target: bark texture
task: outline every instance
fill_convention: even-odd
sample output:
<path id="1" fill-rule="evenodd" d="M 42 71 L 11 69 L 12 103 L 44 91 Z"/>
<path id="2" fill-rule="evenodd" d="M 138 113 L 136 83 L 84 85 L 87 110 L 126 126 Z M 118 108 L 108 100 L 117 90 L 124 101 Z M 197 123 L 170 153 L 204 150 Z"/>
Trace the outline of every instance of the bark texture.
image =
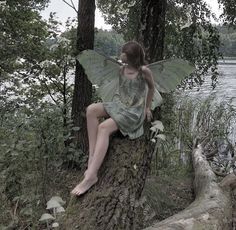
<path id="1" fill-rule="evenodd" d="M 147 61 L 150 62 L 161 60 L 163 59 L 164 40 L 165 34 L 165 23 L 166 7 L 167 1 L 165 0 L 142 0 L 142 8 L 140 22 L 139 37 L 138 41 L 142 43 L 145 48 L 146 56 Z"/>
<path id="2" fill-rule="evenodd" d="M 229 188 L 222 189 L 222 186 L 218 185 L 216 177 L 202 152 L 201 144 L 193 152 L 193 164 L 195 175 L 194 185 L 194 189 L 196 194 L 196 199 L 189 207 L 173 216 L 168 218 L 145 229 L 146 230 L 213 230 L 227 230 L 232 228 L 232 212 L 230 190 Z"/>
<path id="3" fill-rule="evenodd" d="M 150 142 L 147 129 L 146 131 L 147 135 L 146 135 L 134 140 L 129 140 L 126 138 L 117 136 L 113 137 L 110 143 L 110 146 L 98 175 L 99 180 L 88 192 L 79 197 L 72 197 L 66 211 L 66 216 L 62 222 L 63 226 L 62 229 L 102 230 L 126 230 L 135 230 L 142 229 L 148 221 L 145 214 L 149 212 L 148 216 L 153 216 L 150 211 L 145 208 L 145 200 L 141 197 L 147 174 L 150 169 L 150 165 L 154 147 L 148 143 Z"/>
<path id="4" fill-rule="evenodd" d="M 154 145 L 150 142 L 149 133 L 150 125 L 145 125 L 145 135 L 137 139 L 133 140 L 116 136 L 111 138 L 110 146 L 98 175 L 99 181 L 86 193 L 80 197 L 72 197 L 64 218 L 61 222 L 61 229 L 102 230 L 134 230 L 143 229 L 155 214 L 145 206 L 145 200 L 141 196 L 147 175 L 150 168 Z M 145 22 L 145 28 L 142 26 L 140 31 L 141 35 L 139 41 L 143 43 L 144 47 L 148 47 L 148 57 L 151 52 L 152 61 L 162 59 L 164 34 L 163 30 L 164 26 L 164 18 L 165 12 L 160 12 L 164 9 L 162 6 L 163 1 L 159 0 L 154 0 L 150 1 L 143 1 L 144 11 L 142 15 Z M 86 130 L 83 126 L 86 120 L 80 120 L 87 102 L 86 98 L 88 94 L 87 79 L 83 76 L 78 62 L 77 67 L 78 75 L 76 76 L 75 91 L 73 102 L 73 117 L 76 125 L 82 127 L 79 133 L 84 135 L 79 137 L 79 142 L 83 143 L 82 149 L 86 149 L 86 142 L 87 134 Z M 79 36 L 84 36 L 86 37 L 79 37 L 79 47 L 87 42 L 92 32 L 88 32 L 88 23 L 79 20 Z M 80 11 L 83 4 L 86 0 L 81 0 Z M 86 18 L 87 14 L 78 16 Z M 83 46 L 81 50 L 92 47 L 87 47 Z M 86 1 L 87 5 L 92 1 Z M 148 37 L 147 43 L 144 43 Z M 84 31 L 80 30 L 84 27 Z"/>
<path id="5" fill-rule="evenodd" d="M 74 91 L 72 105 L 72 117 L 74 125 L 81 128 L 79 132 L 75 132 L 76 139 L 79 147 L 83 152 L 86 152 L 88 145 L 87 132 L 86 127 L 86 123 L 85 108 L 91 103 L 92 93 L 92 86 L 90 82 L 85 74 L 83 69 L 79 62 L 76 59 L 76 67 L 75 78 Z M 77 53 L 78 53 L 86 49 L 93 49 L 94 45 L 94 31 L 95 9 L 95 0 L 85 1 L 87 0 L 80 0 L 78 9 L 78 17 L 77 40 Z"/>

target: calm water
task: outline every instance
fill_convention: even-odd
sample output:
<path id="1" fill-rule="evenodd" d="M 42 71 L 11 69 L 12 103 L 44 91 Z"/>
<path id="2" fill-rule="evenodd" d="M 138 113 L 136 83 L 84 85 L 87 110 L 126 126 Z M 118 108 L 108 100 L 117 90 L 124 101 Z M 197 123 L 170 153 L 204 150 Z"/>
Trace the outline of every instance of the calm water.
<path id="1" fill-rule="evenodd" d="M 234 59 L 230 59 L 222 61 L 219 62 L 218 68 L 220 75 L 218 78 L 218 83 L 214 90 L 212 89 L 210 76 L 207 76 L 205 81 L 203 85 L 200 89 L 193 89 L 183 93 L 192 98 L 196 98 L 204 100 L 204 99 L 213 94 L 215 99 L 216 103 L 218 103 L 222 101 L 228 102 L 232 100 L 231 104 L 236 110 L 236 58 Z M 232 121 L 230 139 L 234 142 L 236 142 L 236 116 L 235 119 Z"/>
<path id="2" fill-rule="evenodd" d="M 215 89 L 213 91 L 212 89 L 210 76 L 207 76 L 205 81 L 203 85 L 199 90 L 195 89 L 191 90 L 191 92 L 187 92 L 191 94 L 191 97 L 203 98 L 203 99 L 210 95 L 214 93 L 216 97 L 216 100 L 220 101 L 224 100 L 228 101 L 232 98 L 232 106 L 233 104 L 236 109 L 236 59 L 232 59 L 230 60 L 220 61 L 218 68 L 220 75 L 218 78 L 218 83 Z"/>
<path id="3" fill-rule="evenodd" d="M 187 92 L 188 95 L 192 97 L 200 98 L 204 99 L 210 95 L 214 94 L 217 101 L 221 101 L 223 100 L 227 101 L 232 100 L 232 103 L 236 109 L 236 59 L 232 59 L 230 60 L 220 61 L 220 63 L 218 67 L 220 75 L 218 78 L 218 83 L 215 89 L 213 90 L 211 85 L 211 81 L 210 77 L 206 77 L 206 79 L 203 85 L 200 89 L 191 89 L 193 90 Z"/>
<path id="4" fill-rule="evenodd" d="M 218 77 L 218 81 L 217 85 L 213 91 L 211 84 L 211 76 L 207 76 L 204 83 L 200 89 L 194 88 L 196 89 L 187 90 L 180 94 L 180 102 L 184 98 L 200 99 L 202 101 L 212 95 L 214 95 L 214 102 L 217 104 L 221 102 L 230 102 L 234 109 L 236 110 L 236 58 L 230 60 L 220 61 L 218 67 L 219 72 L 220 76 Z M 236 142 L 236 117 L 231 120 L 231 123 L 229 133 L 229 139 L 232 144 Z M 226 160 L 228 161 L 232 160 L 231 154 L 227 152 L 227 154 L 221 154 L 222 151 L 219 148 L 219 159 L 218 157 L 219 162 Z M 181 154 L 181 159 L 184 163 L 188 161 L 188 154 L 185 153 L 184 149 L 182 149 Z M 227 145 L 222 145 L 223 151 Z M 181 143 L 178 144 L 181 146 Z M 193 123 L 194 125 L 194 120 Z"/>

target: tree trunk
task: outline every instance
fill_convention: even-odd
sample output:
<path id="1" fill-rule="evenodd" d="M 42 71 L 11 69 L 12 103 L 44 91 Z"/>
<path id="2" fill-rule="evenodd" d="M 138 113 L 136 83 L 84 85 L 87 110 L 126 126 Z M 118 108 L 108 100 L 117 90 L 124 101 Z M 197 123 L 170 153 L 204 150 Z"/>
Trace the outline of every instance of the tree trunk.
<path id="1" fill-rule="evenodd" d="M 63 220 L 61 229 L 104 230 L 122 230 L 136 230 L 144 228 L 147 224 L 149 220 L 146 214 L 150 211 L 145 205 L 145 200 L 141 197 L 147 174 L 150 168 L 153 151 L 154 147 L 149 137 L 149 131 L 150 125 L 145 124 L 145 130 L 143 136 L 134 140 L 130 140 L 116 135 L 111 138 L 110 144 L 103 163 L 98 174 L 99 181 L 86 193 L 78 198 L 72 197 Z M 148 37 L 152 41 L 143 45 L 148 45 L 149 53 L 152 48 L 151 46 L 155 44 L 155 47 L 153 47 L 152 58 L 162 57 L 162 48 L 155 49 L 158 47 L 163 47 L 163 38 L 160 38 L 162 33 L 159 29 L 164 26 L 164 16 L 159 12 L 165 8 L 161 8 L 156 13 L 157 7 L 154 8 L 155 18 L 160 14 L 161 19 L 154 22 L 162 24 L 153 26 L 152 18 L 148 17 L 151 7 L 148 11 L 145 7 L 141 7 L 144 11 L 142 15 L 146 14 L 146 27 L 152 26 L 153 30 L 141 30 L 141 33 L 150 33 L 142 36 L 144 40 Z M 156 6 L 155 1 L 151 2 L 147 7 Z M 83 134 L 86 135 L 86 131 L 82 131 Z M 158 51 L 158 55 L 153 54 Z M 148 216 L 155 216 L 151 214 Z M 158 38 L 155 35 L 158 34 Z M 159 39 L 161 41 L 155 41 Z"/>
<path id="2" fill-rule="evenodd" d="M 74 132 L 78 146 L 83 152 L 87 152 L 88 146 L 87 132 L 86 127 L 86 123 L 85 108 L 91 103 L 92 93 L 92 86 L 90 82 L 87 78 L 81 65 L 76 58 L 76 69 L 75 76 L 74 91 L 72 105 L 72 116 L 73 122 L 75 127 L 80 127 L 79 131 Z M 91 1 L 84 0 L 80 0 L 79 3 L 78 19 L 77 38 L 77 53 L 78 53 L 86 49 L 93 49 L 94 45 L 94 31 L 95 9 L 95 0 L 89 0 Z"/>
<path id="3" fill-rule="evenodd" d="M 173 216 L 168 218 L 145 229 L 146 230 L 170 230 L 174 229 L 189 230 L 227 230 L 231 229 L 232 223 L 232 213 L 231 200 L 229 188 L 222 189 L 222 187 L 218 185 L 216 177 L 208 163 L 206 159 L 203 155 L 201 145 L 193 151 L 193 163 L 195 174 L 195 179 L 194 184 L 196 196 L 195 200 L 189 207 Z"/>
<path id="4" fill-rule="evenodd" d="M 145 48 L 146 56 L 147 61 L 150 62 L 161 60 L 163 59 L 164 40 L 165 34 L 165 26 L 166 4 L 166 0 L 142 0 L 142 7 L 140 23 L 139 36 L 139 42 L 141 42 Z"/>
<path id="5" fill-rule="evenodd" d="M 124 138 L 116 136 L 111 139 L 110 146 L 98 175 L 99 180 L 89 191 L 80 197 L 72 197 L 67 209 L 65 218 L 61 221 L 62 225 L 61 229 L 101 230 L 126 230 L 136 230 L 141 229 L 146 226 L 146 217 L 144 212 L 148 211 L 145 207 L 145 201 L 140 197 L 144 186 L 146 177 L 150 167 L 154 146 L 150 144 L 148 132 L 149 127 L 146 127 L 146 134 L 141 137 L 134 140 L 128 140 Z"/>
<path id="6" fill-rule="evenodd" d="M 165 33 L 165 22 L 166 10 L 167 0 L 142 0 L 141 7 L 141 13 L 139 29 L 139 36 L 138 41 L 144 46 L 146 56 L 145 57 L 148 63 L 154 62 L 159 60 L 163 60 L 164 43 Z M 160 119 L 161 111 L 160 107 L 158 107 L 154 110 L 153 115 L 154 119 Z"/>

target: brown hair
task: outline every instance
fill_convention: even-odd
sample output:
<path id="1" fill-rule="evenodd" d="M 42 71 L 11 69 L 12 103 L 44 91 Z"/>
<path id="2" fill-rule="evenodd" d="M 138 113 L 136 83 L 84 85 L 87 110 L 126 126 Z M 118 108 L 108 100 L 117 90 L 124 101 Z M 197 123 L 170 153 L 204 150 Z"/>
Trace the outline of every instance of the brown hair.
<path id="1" fill-rule="evenodd" d="M 128 60 L 131 64 L 133 67 L 137 68 L 141 67 L 141 66 L 146 64 L 145 58 L 145 54 L 143 49 L 141 45 L 135 41 L 130 41 L 126 43 L 123 46 L 121 51 L 126 54 Z"/>

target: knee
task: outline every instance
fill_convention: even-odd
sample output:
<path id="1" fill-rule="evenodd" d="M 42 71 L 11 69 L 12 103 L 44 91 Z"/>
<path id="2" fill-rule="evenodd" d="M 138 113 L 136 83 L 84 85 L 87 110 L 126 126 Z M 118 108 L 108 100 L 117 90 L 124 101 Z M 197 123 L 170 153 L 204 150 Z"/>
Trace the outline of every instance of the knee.
<path id="1" fill-rule="evenodd" d="M 86 108 L 86 117 L 96 116 L 96 112 L 95 105 L 94 103 L 90 105 Z"/>
<path id="2" fill-rule="evenodd" d="M 109 133 L 109 129 L 107 125 L 103 123 L 99 124 L 98 128 L 98 132 Z"/>

